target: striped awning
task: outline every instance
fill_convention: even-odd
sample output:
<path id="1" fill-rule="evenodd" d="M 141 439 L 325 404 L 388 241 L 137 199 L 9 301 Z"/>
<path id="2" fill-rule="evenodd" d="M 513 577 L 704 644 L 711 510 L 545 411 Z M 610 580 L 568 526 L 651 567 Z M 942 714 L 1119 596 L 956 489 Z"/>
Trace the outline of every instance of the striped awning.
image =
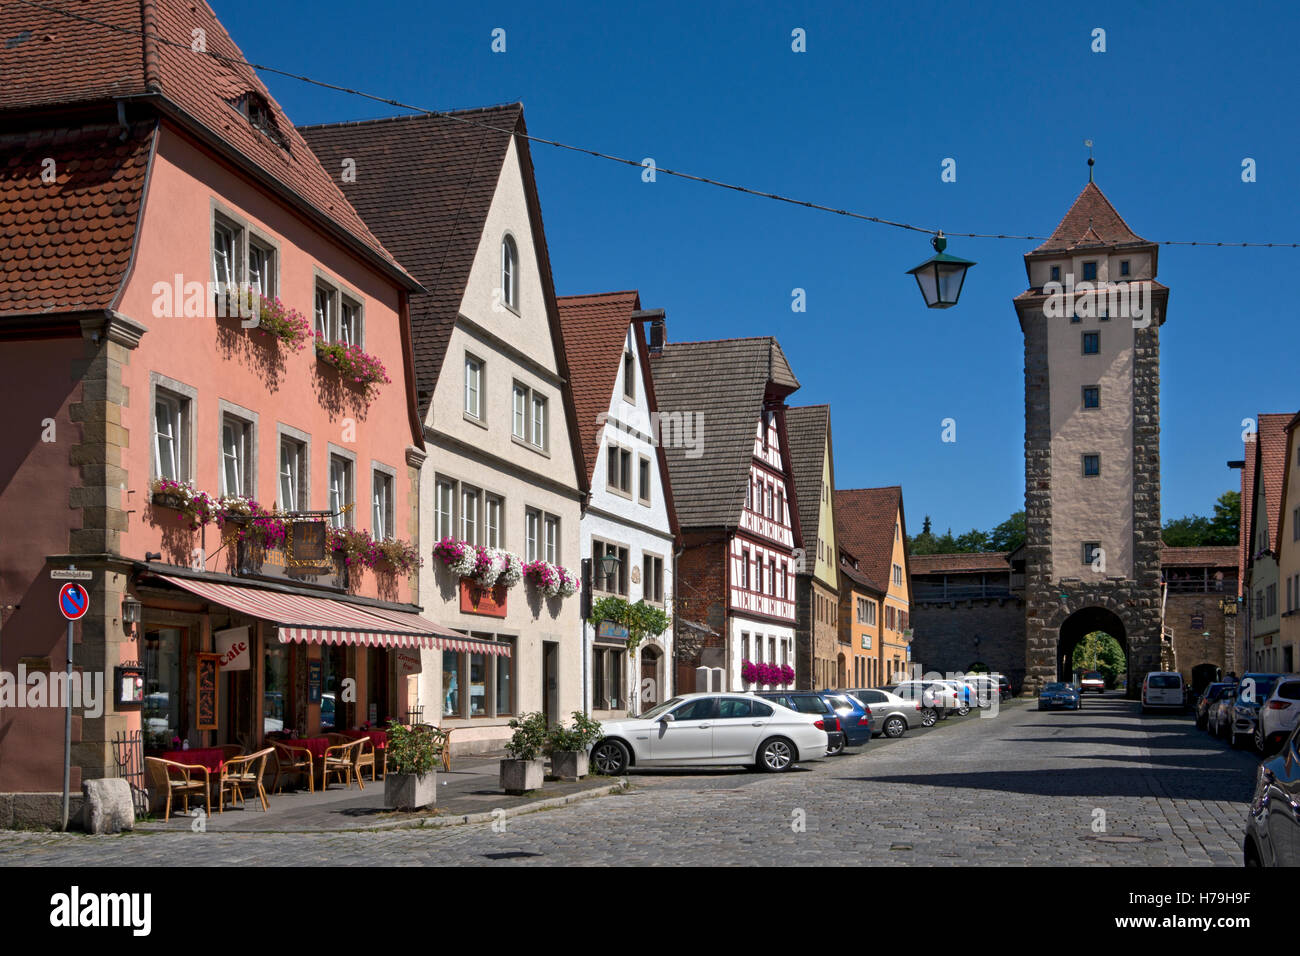
<path id="1" fill-rule="evenodd" d="M 438 649 L 502 655 L 509 653 L 509 645 L 469 638 L 456 631 L 412 613 L 352 604 L 330 598 L 307 596 L 168 575 L 158 575 L 164 580 L 212 602 L 276 624 L 281 643 L 349 644 L 379 647 L 396 647 Z"/>

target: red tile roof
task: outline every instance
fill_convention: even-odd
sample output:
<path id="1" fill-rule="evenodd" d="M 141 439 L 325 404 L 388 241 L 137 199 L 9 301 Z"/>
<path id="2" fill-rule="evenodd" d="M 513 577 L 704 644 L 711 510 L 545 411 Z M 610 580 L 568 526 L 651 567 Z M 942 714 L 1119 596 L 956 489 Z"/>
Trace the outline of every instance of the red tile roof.
<path id="1" fill-rule="evenodd" d="M 134 124 L 124 140 L 117 125 L 0 135 L 0 312 L 0 316 L 107 309 L 113 306 L 129 268 L 155 129 L 152 123 Z M 43 179 L 47 159 L 54 161 L 52 182 Z"/>
<path id="2" fill-rule="evenodd" d="M 1119 244 L 1138 244 L 1147 242 L 1135 234 L 1094 182 L 1088 182 L 1049 238 L 1029 255 L 1068 250 L 1083 247 Z"/>
<path id="3" fill-rule="evenodd" d="M 1224 546 L 1174 547 L 1162 546 L 1160 554 L 1161 566 L 1166 567 L 1183 567 L 1192 566 L 1197 567 L 1236 568 L 1238 559 L 1237 546 Z"/>
<path id="4" fill-rule="evenodd" d="M 70 14 L 13 2 L 0 5 L 0 35 L 10 42 L 0 56 L 6 71 L 0 91 L 0 112 L 37 110 L 45 107 L 100 102 L 116 97 L 158 95 L 155 101 L 164 112 L 236 163 L 255 173 L 343 240 L 353 245 L 410 288 L 417 287 L 359 217 L 272 97 L 208 5 L 200 0 L 100 0 L 69 6 Z M 264 100 L 280 142 L 255 128 L 234 104 L 249 93 Z M 191 49 L 195 30 L 202 30 L 207 53 L 196 53 Z"/>
<path id="5" fill-rule="evenodd" d="M 967 572 L 975 573 L 984 572 L 1010 572 L 1009 552 L 972 552 L 943 554 L 913 555 L 909 557 L 912 576 L 952 572 L 960 573 Z"/>
<path id="6" fill-rule="evenodd" d="M 569 365 L 571 383 L 587 473 L 591 476 L 599 451 L 600 437 L 621 366 L 624 348 L 633 313 L 640 310 L 639 296 L 635 290 L 600 294 L 556 297 Z"/>
<path id="7" fill-rule="evenodd" d="M 893 550 L 895 539 L 895 521 L 902 523 L 902 503 L 901 486 L 891 486 L 882 488 L 856 489 L 836 489 L 834 501 L 837 539 L 852 553 L 858 556 L 861 570 L 871 581 L 887 583 L 891 580 Z M 899 533 L 906 534 L 904 526 Z"/>
<path id="8" fill-rule="evenodd" d="M 1267 511 L 1266 519 L 1269 535 L 1268 549 L 1276 553 L 1278 549 L 1278 532 L 1280 524 L 1282 500 L 1282 486 L 1286 464 L 1286 428 L 1294 416 L 1290 413 L 1268 413 L 1257 416 L 1256 456 L 1255 480 L 1257 484 L 1262 481 Z M 1252 541 L 1255 536 L 1252 528 Z"/>

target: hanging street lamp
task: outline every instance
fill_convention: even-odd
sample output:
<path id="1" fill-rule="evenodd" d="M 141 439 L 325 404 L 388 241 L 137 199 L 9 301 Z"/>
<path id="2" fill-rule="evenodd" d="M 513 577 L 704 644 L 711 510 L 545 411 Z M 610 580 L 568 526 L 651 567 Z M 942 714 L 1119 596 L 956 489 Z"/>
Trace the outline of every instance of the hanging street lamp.
<path id="1" fill-rule="evenodd" d="M 977 263 L 945 253 L 946 239 L 941 232 L 930 241 L 937 255 L 907 272 L 915 277 L 928 308 L 937 309 L 949 308 L 957 304 L 968 268 Z"/>

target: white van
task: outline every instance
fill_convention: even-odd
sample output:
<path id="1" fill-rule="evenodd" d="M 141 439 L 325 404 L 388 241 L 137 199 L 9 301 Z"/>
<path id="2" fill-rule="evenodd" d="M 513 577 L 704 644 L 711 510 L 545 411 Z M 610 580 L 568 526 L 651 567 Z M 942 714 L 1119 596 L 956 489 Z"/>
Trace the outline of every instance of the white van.
<path id="1" fill-rule="evenodd" d="M 1149 709 L 1160 708 L 1183 710 L 1186 706 L 1185 689 L 1182 675 L 1177 672 L 1151 672 L 1146 675 L 1143 682 L 1141 699 L 1142 705 L 1142 712 L 1146 713 Z"/>

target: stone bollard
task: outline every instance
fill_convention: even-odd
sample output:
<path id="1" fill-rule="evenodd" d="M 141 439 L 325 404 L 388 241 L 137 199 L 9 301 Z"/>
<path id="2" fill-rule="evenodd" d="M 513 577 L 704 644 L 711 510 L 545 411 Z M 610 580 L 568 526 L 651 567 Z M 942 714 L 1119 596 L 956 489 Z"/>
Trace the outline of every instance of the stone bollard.
<path id="1" fill-rule="evenodd" d="M 134 807 L 130 786 L 126 780 L 118 778 L 105 778 L 82 781 L 84 830 L 92 834 L 114 834 L 124 830 L 134 830 Z"/>

